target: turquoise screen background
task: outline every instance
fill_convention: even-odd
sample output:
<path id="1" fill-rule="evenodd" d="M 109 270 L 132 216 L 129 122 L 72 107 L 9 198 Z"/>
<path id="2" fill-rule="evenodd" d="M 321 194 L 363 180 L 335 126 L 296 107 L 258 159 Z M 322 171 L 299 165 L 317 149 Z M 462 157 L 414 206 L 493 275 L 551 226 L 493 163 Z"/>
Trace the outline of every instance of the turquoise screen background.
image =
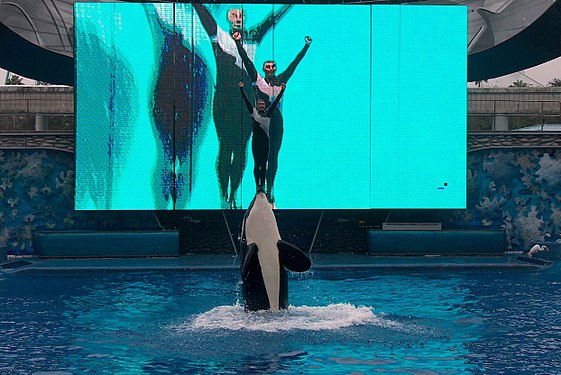
<path id="1" fill-rule="evenodd" d="M 237 84 L 244 80 L 247 96 L 253 97 L 251 79 L 231 37 L 227 14 L 232 7 L 244 10 L 244 47 L 259 74 L 264 61 L 275 60 L 279 76 L 303 53 L 290 77 L 279 109 L 282 114 L 282 141 L 278 155 L 278 168 L 271 194 L 278 209 L 454 208 L 465 208 L 466 186 L 467 39 L 467 8 L 463 6 L 365 5 L 303 5 L 205 4 L 201 10 L 189 4 L 75 3 L 76 75 L 76 208 L 86 210 L 247 208 L 256 193 L 251 146 L 251 122 Z M 277 17 L 274 24 L 267 25 L 267 17 Z M 306 48 L 305 35 L 313 39 Z"/>
<path id="2" fill-rule="evenodd" d="M 371 207 L 380 208 L 464 208 L 466 203 L 466 161 L 467 65 L 465 45 L 467 32 L 466 11 L 464 7 L 436 6 L 380 6 L 372 8 L 372 53 L 371 172 Z"/>

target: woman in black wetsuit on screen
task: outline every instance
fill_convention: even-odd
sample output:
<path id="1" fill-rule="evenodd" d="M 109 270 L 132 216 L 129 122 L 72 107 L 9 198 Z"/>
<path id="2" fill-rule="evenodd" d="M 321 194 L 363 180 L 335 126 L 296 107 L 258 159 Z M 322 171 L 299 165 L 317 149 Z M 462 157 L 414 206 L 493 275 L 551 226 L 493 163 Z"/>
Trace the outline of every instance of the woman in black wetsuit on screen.
<path id="1" fill-rule="evenodd" d="M 243 63 L 231 35 L 236 32 L 244 36 L 246 43 L 246 49 L 244 53 L 254 56 L 256 47 L 275 23 L 287 12 L 291 5 L 283 5 L 276 12 L 272 13 L 258 26 L 247 31 L 243 27 L 243 11 L 239 9 L 230 9 L 227 14 L 231 27 L 227 32 L 221 29 L 212 15 L 204 5 L 195 2 L 193 6 L 197 13 L 202 24 L 211 40 L 216 61 L 216 83 L 213 108 L 214 121 L 219 141 L 219 152 L 216 166 L 223 207 L 236 208 L 235 195 L 241 182 L 246 162 L 246 148 L 251 132 L 251 128 L 248 117 L 244 115 L 242 107 L 231 83 L 240 80 L 248 84 L 251 83 L 243 67 Z"/>
<path id="2" fill-rule="evenodd" d="M 305 45 L 285 71 L 276 76 L 276 64 L 273 60 L 266 61 L 263 65 L 263 70 L 265 73 L 265 79 L 258 74 L 253 62 L 248 56 L 242 44 L 243 36 L 240 32 L 234 32 L 232 36 L 236 42 L 237 49 L 246 67 L 247 73 L 257 89 L 256 97 L 264 99 L 268 104 L 278 96 L 282 86 L 286 84 L 305 55 L 309 48 L 312 40 L 309 36 L 305 36 Z M 266 192 L 271 203 L 274 203 L 274 182 L 278 168 L 278 157 L 282 143 L 284 128 L 283 116 L 279 105 L 273 113 L 271 117 L 270 132 L 270 150 L 268 160 Z"/>
<path id="3" fill-rule="evenodd" d="M 270 139 L 269 137 L 270 131 L 270 125 L 271 117 L 277 106 L 285 90 L 285 83 L 281 84 L 281 90 L 275 99 L 268 108 L 265 108 L 265 101 L 262 99 L 257 99 L 257 109 L 254 108 L 243 89 L 244 83 L 240 81 L 239 86 L 243 99 L 252 118 L 253 125 L 252 152 L 254 160 L 254 175 L 257 191 L 263 191 L 265 186 Z"/>

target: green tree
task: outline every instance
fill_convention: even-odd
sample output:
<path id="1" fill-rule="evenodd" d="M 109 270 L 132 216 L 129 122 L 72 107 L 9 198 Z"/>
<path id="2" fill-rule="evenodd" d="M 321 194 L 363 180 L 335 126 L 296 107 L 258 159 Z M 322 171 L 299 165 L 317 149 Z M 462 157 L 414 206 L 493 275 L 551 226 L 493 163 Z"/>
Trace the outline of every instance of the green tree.
<path id="1" fill-rule="evenodd" d="M 527 87 L 529 86 L 528 83 L 525 82 L 521 80 L 516 80 L 518 81 L 514 81 L 509 87 Z"/>
<path id="2" fill-rule="evenodd" d="M 5 84 L 8 85 L 23 85 L 23 78 L 17 75 L 13 74 L 11 75 L 10 75 Z"/>
<path id="3" fill-rule="evenodd" d="M 561 87 L 561 79 L 557 78 L 553 78 L 552 80 L 548 82 L 548 86 L 555 87 Z"/>

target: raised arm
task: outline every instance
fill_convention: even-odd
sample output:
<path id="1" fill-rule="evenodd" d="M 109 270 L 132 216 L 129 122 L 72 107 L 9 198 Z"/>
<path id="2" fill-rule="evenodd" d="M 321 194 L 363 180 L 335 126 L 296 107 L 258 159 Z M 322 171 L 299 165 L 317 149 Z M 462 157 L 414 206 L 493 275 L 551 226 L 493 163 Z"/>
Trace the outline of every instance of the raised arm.
<path id="1" fill-rule="evenodd" d="M 215 20 L 208 10 L 203 4 L 199 3 L 193 3 L 193 6 L 197 12 L 199 16 L 199 18 L 209 37 L 213 37 L 217 35 L 217 24 Z"/>
<path id="2" fill-rule="evenodd" d="M 161 30 L 165 30 L 166 28 L 162 23 L 160 16 L 155 7 L 154 4 L 148 4 L 144 3 L 143 5 L 145 12 L 147 16 L 146 19 L 148 20 L 149 26 L 153 34 L 161 33 Z"/>
<path id="3" fill-rule="evenodd" d="M 233 36 L 237 47 L 238 52 L 240 55 L 247 72 L 252 82 L 256 82 L 258 75 L 257 71 L 253 63 L 249 58 L 246 51 L 243 47 L 241 40 L 241 32 L 235 32 Z"/>
<path id="4" fill-rule="evenodd" d="M 277 23 L 292 6 L 292 4 L 281 6 L 277 12 L 272 11 L 266 19 L 259 25 L 249 30 L 249 37 L 252 42 L 260 43 L 264 37 L 273 25 Z"/>
<path id="5" fill-rule="evenodd" d="M 253 112 L 254 108 L 252 104 L 246 94 L 243 88 L 245 83 L 241 82 L 238 85 L 240 89 L 242 96 L 247 107 L 248 111 L 251 114 Z"/>
<path id="6" fill-rule="evenodd" d="M 275 99 L 267 109 L 265 115 L 265 117 L 271 117 L 272 114 L 276 108 L 280 100 L 283 95 L 286 86 L 283 82 L 281 85 L 281 90 Z"/>
<path id="7" fill-rule="evenodd" d="M 305 44 L 302 50 L 298 54 L 295 58 L 290 64 L 285 71 L 277 76 L 280 82 L 287 83 L 290 78 L 294 72 L 298 65 L 305 55 L 310 46 L 312 40 L 309 36 L 305 36 Z"/>

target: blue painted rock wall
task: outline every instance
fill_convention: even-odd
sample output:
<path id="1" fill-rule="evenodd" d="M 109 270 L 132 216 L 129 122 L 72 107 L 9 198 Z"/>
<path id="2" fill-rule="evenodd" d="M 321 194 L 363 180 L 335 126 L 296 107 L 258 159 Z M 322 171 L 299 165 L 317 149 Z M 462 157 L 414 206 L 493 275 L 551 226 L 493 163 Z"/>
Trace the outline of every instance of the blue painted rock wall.
<path id="1" fill-rule="evenodd" d="M 74 211 L 74 179 L 75 173 L 74 154 L 66 152 L 50 150 L 0 150 L 0 247 L 6 246 L 12 255 L 29 255 L 33 253 L 32 244 L 32 237 L 35 230 L 53 229 L 62 230 L 91 229 L 158 229 L 157 224 L 152 212 L 140 211 Z"/>
<path id="2" fill-rule="evenodd" d="M 475 151 L 468 154 L 468 185 L 467 210 L 439 210 L 436 214 L 445 229 L 506 229 L 507 250 L 521 251 L 529 249 L 535 242 L 556 241 L 561 237 L 561 152 L 556 149 L 513 148 Z M 61 230 L 94 229 L 157 229 L 158 225 L 152 211 L 74 211 L 74 154 L 52 150 L 0 150 L 0 247 L 8 247 L 10 255 L 33 255 L 32 238 L 34 230 L 56 229 Z"/>

